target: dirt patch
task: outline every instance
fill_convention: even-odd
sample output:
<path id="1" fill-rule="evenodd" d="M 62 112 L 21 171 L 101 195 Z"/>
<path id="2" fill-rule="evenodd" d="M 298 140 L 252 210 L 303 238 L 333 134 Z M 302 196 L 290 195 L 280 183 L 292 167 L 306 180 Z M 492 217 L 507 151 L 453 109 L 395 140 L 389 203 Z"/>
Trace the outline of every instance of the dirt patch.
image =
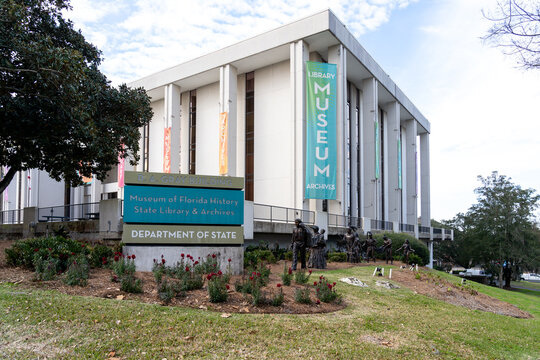
<path id="1" fill-rule="evenodd" d="M 0 282 L 7 282 L 14 283 L 27 288 L 34 288 L 50 290 L 56 290 L 69 295 L 90 296 L 120 300 L 133 300 L 146 303 L 159 304 L 156 284 L 152 272 L 137 272 L 137 277 L 143 280 L 143 292 L 139 294 L 126 293 L 120 290 L 120 284 L 111 281 L 113 273 L 111 269 L 92 269 L 86 287 L 72 286 L 66 285 L 61 279 L 43 282 L 35 281 L 33 272 L 22 268 L 7 267 L 4 259 L 0 259 Z M 311 287 L 311 295 L 312 305 L 295 303 L 295 290 L 303 287 L 292 282 L 291 286 L 283 286 L 284 302 L 282 306 L 277 307 L 269 305 L 253 306 L 250 302 L 250 296 L 234 291 L 234 283 L 242 278 L 241 276 L 233 276 L 230 282 L 231 286 L 227 302 L 216 304 L 209 302 L 208 295 L 206 288 L 199 290 L 189 291 L 185 297 L 178 297 L 173 299 L 169 306 L 176 306 L 196 308 L 204 310 L 210 310 L 228 313 L 274 313 L 297 314 L 327 313 L 343 309 L 347 304 L 324 303 L 316 304 L 315 290 Z M 265 296 L 270 300 L 279 290 L 276 285 L 282 282 L 280 276 L 283 270 L 283 262 L 271 265 L 271 272 L 269 284 L 262 290 Z M 350 264 L 333 263 L 329 265 L 329 270 L 350 267 Z M 312 284 L 313 276 L 307 284 Z M 5 252 L 1 248 L 2 255 Z"/>
<path id="2" fill-rule="evenodd" d="M 521 310 L 515 306 L 481 293 L 478 293 L 468 286 L 462 287 L 455 285 L 439 277 L 431 275 L 429 272 L 424 271 L 416 272 L 405 269 L 394 269 L 392 275 L 393 280 L 407 287 L 420 294 L 426 295 L 446 302 L 452 304 L 462 306 L 471 309 L 484 311 L 519 318 L 532 318 L 532 315 L 527 312 Z"/>

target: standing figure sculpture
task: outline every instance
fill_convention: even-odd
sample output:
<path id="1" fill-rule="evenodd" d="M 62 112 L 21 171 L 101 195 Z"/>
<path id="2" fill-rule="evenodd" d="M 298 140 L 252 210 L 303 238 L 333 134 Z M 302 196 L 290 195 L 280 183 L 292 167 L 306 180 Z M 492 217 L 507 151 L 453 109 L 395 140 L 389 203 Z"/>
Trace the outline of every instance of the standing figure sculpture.
<path id="1" fill-rule="evenodd" d="M 383 237 L 383 249 L 385 256 L 386 264 L 388 264 L 388 259 L 390 259 L 391 263 L 392 264 L 393 264 L 392 247 L 392 240 L 390 239 L 385 235 Z"/>
<path id="2" fill-rule="evenodd" d="M 315 249 L 315 245 L 317 241 L 317 237 L 319 236 L 319 227 L 315 225 L 311 225 L 311 229 L 313 233 L 311 237 L 311 241 L 306 245 L 309 249 L 309 255 L 307 263 L 308 268 L 314 267 L 313 266 L 313 260 Z"/>
<path id="3" fill-rule="evenodd" d="M 369 262 L 371 257 L 373 260 L 374 263 L 375 261 L 375 248 L 376 242 L 374 238 L 373 240 L 373 236 L 371 232 L 367 232 L 366 246 L 367 248 L 367 262 Z"/>
<path id="4" fill-rule="evenodd" d="M 404 250 L 403 251 L 403 257 L 404 261 L 408 266 L 409 264 L 409 257 L 410 253 L 414 252 L 414 249 L 411 247 L 408 239 L 406 239 L 402 246 L 398 249 L 396 251 Z"/>
<path id="5" fill-rule="evenodd" d="M 321 269 L 326 269 L 326 243 L 324 239 L 324 235 L 325 231 L 323 228 L 320 233 L 316 232 L 313 238 L 311 254 L 309 266 L 314 268 Z"/>
<path id="6" fill-rule="evenodd" d="M 356 263 L 360 262 L 360 243 L 354 227 L 350 226 L 347 230 L 343 237 L 343 242 L 347 243 L 346 244 L 347 252 L 347 261 L 352 263 Z"/>
<path id="7" fill-rule="evenodd" d="M 309 233 L 304 223 L 300 219 L 296 219 L 295 222 L 296 227 L 294 229 L 292 235 L 292 248 L 293 256 L 292 269 L 295 270 L 297 269 L 298 256 L 300 256 L 301 268 L 304 269 L 306 268 L 306 248 L 308 245 L 309 237 Z"/>

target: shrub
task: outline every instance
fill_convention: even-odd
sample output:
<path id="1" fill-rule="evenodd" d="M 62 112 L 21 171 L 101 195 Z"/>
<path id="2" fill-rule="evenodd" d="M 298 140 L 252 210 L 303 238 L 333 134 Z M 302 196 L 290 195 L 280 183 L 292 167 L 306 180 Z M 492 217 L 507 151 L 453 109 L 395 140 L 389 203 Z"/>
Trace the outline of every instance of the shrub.
<path id="1" fill-rule="evenodd" d="M 307 286 L 302 289 L 300 288 L 296 289 L 295 294 L 295 301 L 299 303 L 306 304 L 311 304 L 312 302 L 310 296 L 310 290 Z"/>
<path id="2" fill-rule="evenodd" d="M 251 294 L 251 301 L 253 305 L 260 305 L 266 303 L 266 299 L 261 289 L 266 284 L 262 277 L 261 272 L 252 272 L 248 279 L 242 279 L 242 282 L 238 281 L 235 283 L 235 287 L 236 291 L 241 292 L 245 295 L 246 294 Z"/>
<path id="3" fill-rule="evenodd" d="M 419 256 L 414 253 L 410 253 L 412 254 L 409 254 L 409 263 L 412 264 L 417 264 L 420 266 L 424 265 L 423 259 Z"/>
<path id="4" fill-rule="evenodd" d="M 113 256 L 113 251 L 110 247 L 103 245 L 97 245 L 90 250 L 90 265 L 93 267 L 98 268 L 106 266 L 110 263 L 111 259 Z"/>
<path id="5" fill-rule="evenodd" d="M 278 293 L 274 295 L 274 296 L 271 303 L 273 307 L 274 306 L 280 306 L 282 305 L 284 301 L 284 297 L 282 285 L 278 283 L 277 285 L 276 285 L 278 289 Z"/>
<path id="6" fill-rule="evenodd" d="M 411 262 L 411 255 L 415 255 L 419 257 L 422 261 L 414 262 L 420 265 L 429 263 L 429 251 L 426 244 L 420 240 L 416 239 L 414 236 L 404 233 L 387 233 L 375 234 L 373 236 L 376 241 L 377 248 L 381 247 L 383 243 L 383 236 L 386 235 L 392 240 L 392 250 L 395 259 L 395 255 L 402 255 L 402 252 L 396 253 L 396 249 L 400 248 L 407 238 L 411 246 L 415 253 L 409 255 L 409 259 Z M 380 253 L 378 255 L 379 258 L 384 258 L 384 254 Z"/>
<path id="7" fill-rule="evenodd" d="M 211 273 L 207 275 L 209 300 L 210 302 L 215 303 L 223 302 L 227 301 L 229 285 L 227 283 L 221 271 L 218 271 L 218 273 Z"/>
<path id="8" fill-rule="evenodd" d="M 311 276 L 312 271 L 311 269 L 309 270 L 307 276 L 305 269 L 300 269 L 302 270 L 297 270 L 294 276 L 296 284 L 306 284 L 309 280 L 310 274 Z"/>
<path id="9" fill-rule="evenodd" d="M 244 267 L 257 267 L 260 263 L 264 262 L 271 263 L 275 263 L 277 262 L 276 258 L 272 252 L 267 249 L 263 249 L 248 247 L 244 253 Z"/>
<path id="10" fill-rule="evenodd" d="M 291 267 L 288 267 L 288 269 L 285 263 L 284 266 L 283 272 L 281 276 L 283 283 L 283 285 L 288 286 L 292 285 L 291 284 L 291 281 L 293 276 L 293 272 Z"/>
<path id="11" fill-rule="evenodd" d="M 72 256 L 76 256 L 82 254 L 88 256 L 88 250 L 85 245 L 71 239 L 67 239 L 63 237 L 56 237 L 42 237 L 20 240 L 14 243 L 11 248 L 5 250 L 7 263 L 12 266 L 19 266 L 27 268 L 31 270 L 35 270 L 34 261 L 36 254 L 43 260 L 53 258 L 57 260 L 58 264 L 57 271 L 62 272 L 66 270 L 69 264 L 69 260 Z"/>
<path id="12" fill-rule="evenodd" d="M 284 253 L 284 259 L 288 261 L 292 261 L 293 257 L 293 255 L 292 251 L 289 250 Z"/>
<path id="13" fill-rule="evenodd" d="M 142 292 L 142 282 L 140 279 L 136 279 L 135 276 L 136 267 L 134 261 L 136 255 L 128 255 L 127 257 L 120 253 L 116 253 L 114 257 L 113 270 L 116 276 L 117 281 L 120 281 L 121 285 L 121 290 L 126 292 L 133 293 L 138 293 Z"/>
<path id="14" fill-rule="evenodd" d="M 41 281 L 46 281 L 53 280 L 56 276 L 59 271 L 59 260 L 55 258 L 51 257 L 43 257 L 39 254 L 35 254 L 34 259 L 33 266 L 35 270 L 35 276 L 36 280 Z"/>
<path id="15" fill-rule="evenodd" d="M 333 301 L 337 302 L 341 302 L 341 296 L 337 293 L 335 288 L 336 284 L 335 282 L 329 283 L 324 276 L 320 276 L 319 281 L 314 283 L 316 290 L 316 295 L 319 300 L 326 303 L 329 303 Z"/>
<path id="16" fill-rule="evenodd" d="M 85 256 L 79 255 L 79 256 L 72 258 L 69 266 L 65 274 L 64 282 L 68 285 L 73 286 L 86 286 L 89 275 L 89 265 Z"/>
<path id="17" fill-rule="evenodd" d="M 176 283 L 171 281 L 167 279 L 164 279 L 164 281 L 160 282 L 157 287 L 158 295 L 159 299 L 165 304 L 169 304 L 173 298 L 177 296 L 180 292 L 180 291 Z"/>
<path id="18" fill-rule="evenodd" d="M 347 257 L 346 253 L 342 252 L 329 252 L 327 256 L 328 262 L 346 262 L 347 258 Z"/>

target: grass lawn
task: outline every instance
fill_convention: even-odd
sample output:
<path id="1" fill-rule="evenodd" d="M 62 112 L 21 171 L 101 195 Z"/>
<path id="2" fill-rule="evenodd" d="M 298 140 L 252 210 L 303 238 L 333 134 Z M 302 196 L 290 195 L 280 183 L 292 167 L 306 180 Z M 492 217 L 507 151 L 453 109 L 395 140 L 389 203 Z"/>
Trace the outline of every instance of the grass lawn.
<path id="1" fill-rule="evenodd" d="M 539 282 L 525 281 L 521 280 L 523 281 L 512 281 L 511 284 L 512 287 L 520 287 L 532 289 L 536 289 L 540 290 L 540 284 Z"/>
<path id="2" fill-rule="evenodd" d="M 367 283 L 369 288 L 360 288 L 338 283 L 337 288 L 344 296 L 349 306 L 344 310 L 336 313 L 312 315 L 264 315 L 234 314 L 228 318 L 223 318 L 220 313 L 191 309 L 167 307 L 125 301 L 69 296 L 54 291 L 30 290 L 8 284 L 0 284 L 0 358 L 21 359 L 42 357 L 55 358 L 88 358 L 105 359 L 112 356 L 124 359 L 175 359 L 179 358 L 230 359 L 422 359 L 536 359 L 540 357 L 540 297 L 534 294 L 502 290 L 478 284 L 471 285 L 477 290 L 511 303 L 532 314 L 533 319 L 518 319 L 490 313 L 469 310 L 416 294 L 408 289 L 389 290 L 374 286 L 373 267 L 360 267 L 324 273 L 331 282 L 343 277 L 354 276 Z M 437 271 L 440 275 L 458 282 L 458 278 Z"/>

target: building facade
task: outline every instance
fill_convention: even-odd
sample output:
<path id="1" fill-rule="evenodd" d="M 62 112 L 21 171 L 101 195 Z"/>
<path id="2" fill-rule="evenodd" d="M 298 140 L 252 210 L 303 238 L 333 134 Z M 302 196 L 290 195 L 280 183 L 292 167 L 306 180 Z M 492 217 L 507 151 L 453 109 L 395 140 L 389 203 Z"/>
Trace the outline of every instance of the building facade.
<path id="1" fill-rule="evenodd" d="M 150 124 L 141 130 L 141 160 L 136 167 L 125 166 L 126 170 L 232 176 L 244 177 L 246 206 L 245 239 L 254 239 L 257 233 L 287 233 L 291 228 L 269 227 L 259 223 L 277 222 L 276 214 L 290 224 L 298 216 L 329 230 L 329 234 L 338 234 L 351 223 L 366 231 L 375 230 L 407 231 L 431 242 L 434 236 L 430 223 L 430 188 L 429 143 L 430 123 L 330 10 L 326 10 L 211 53 L 132 82 L 129 86 L 144 87 L 151 98 L 154 116 Z M 335 64 L 335 199 L 309 199 L 305 197 L 306 177 L 306 66 L 307 62 Z M 85 186 L 70 188 L 49 179 L 46 174 L 35 171 L 23 172 L 14 180 L 3 199 L 3 210 L 70 204 L 90 204 L 106 199 L 123 198 L 122 189 L 114 168 L 105 182 L 90 178 Z M 227 117 L 227 126 L 223 127 L 223 114 Z M 222 151 L 225 140 L 227 151 Z"/>

